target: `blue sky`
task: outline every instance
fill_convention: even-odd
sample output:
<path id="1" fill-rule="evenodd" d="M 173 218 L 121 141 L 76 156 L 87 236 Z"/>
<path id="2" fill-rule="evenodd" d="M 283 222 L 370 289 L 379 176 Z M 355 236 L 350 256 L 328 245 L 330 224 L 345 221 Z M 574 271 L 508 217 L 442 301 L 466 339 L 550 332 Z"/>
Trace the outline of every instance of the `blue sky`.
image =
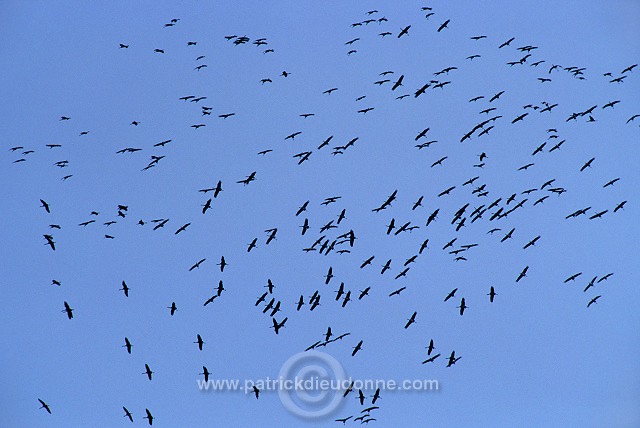
<path id="1" fill-rule="evenodd" d="M 111 2 L 99 5 L 82 2 L 2 2 L 0 113 L 2 219 L 0 223 L 3 309 L 0 313 L 0 425 L 11 427 L 129 426 L 121 406 L 131 410 L 136 426 L 145 426 L 145 408 L 155 416 L 154 426 L 339 426 L 335 419 L 361 415 L 362 408 L 352 392 L 328 418 L 299 419 L 284 407 L 275 391 L 263 391 L 259 398 L 239 392 L 202 392 L 196 387 L 204 364 L 216 379 L 260 379 L 277 376 L 284 362 L 323 337 L 327 329 L 350 336 L 319 349 L 335 358 L 350 377 L 361 379 L 438 379 L 440 391 L 383 391 L 372 416 L 380 426 L 486 427 L 535 426 L 628 427 L 640 425 L 640 388 L 638 290 L 637 258 L 640 118 L 626 122 L 640 111 L 640 67 L 621 73 L 640 60 L 640 3 L 633 1 L 595 2 L 407 2 L 392 6 L 383 2 Z M 270 278 L 276 287 L 271 297 L 282 304 L 275 320 L 289 319 L 275 336 L 271 317 L 254 304 Z M 357 239 L 353 247 L 343 244 L 327 255 L 302 251 L 323 235 L 331 241 L 352 229 Z M 394 279 L 427 238 L 430 243 L 403 278 Z M 344 308 L 334 298 L 341 281 L 353 299 Z M 433 363 L 423 365 L 431 338 L 441 356 Z M 488 220 L 499 207 L 508 210 L 521 201 L 523 206 L 502 219 Z M 344 211 L 347 215 L 337 228 L 320 233 L 320 228 Z M 457 232 L 454 214 L 468 202 L 465 225 Z M 413 93 L 432 80 L 452 82 L 441 88 L 430 87 L 417 98 Z M 471 211 L 502 200 L 472 224 Z M 222 279 L 225 290 L 211 305 L 203 306 Z M 220 182 L 223 190 L 217 198 L 199 191 Z M 386 210 L 372 212 L 396 190 L 396 199 Z M 308 299 L 317 289 L 321 305 L 310 312 Z M 445 360 L 453 350 L 463 358 L 450 368 Z M 479 122 L 499 117 L 460 142 Z M 333 156 L 332 149 L 356 138 L 354 145 Z M 583 292 L 592 278 L 614 275 Z M 277 228 L 277 239 L 266 245 L 267 229 Z M 71 321 L 62 312 L 66 300 L 75 311 Z M 312 153 L 300 166 L 294 155 L 307 151 Z M 407 222 L 420 228 L 394 235 Z M 147 363 L 155 373 L 151 382 L 142 373 Z M 469 244 L 479 244 L 457 255 L 448 252 Z M 134 345 L 130 356 L 122 346 L 126 336 Z M 52 415 L 39 408 L 38 397 L 50 405 Z M 45 244 L 44 234 L 53 235 L 55 251 Z M 206 341 L 201 352 L 194 342 L 198 333 Z M 153 230 L 156 219 L 170 219 L 163 228 Z M 588 206 L 587 216 L 564 217 Z M 463 296 L 468 307 L 462 317 L 457 309 Z M 426 227 L 428 216 L 438 208 L 438 219 Z M 207 97 L 199 102 L 181 101 L 184 96 Z M 492 285 L 498 294 L 492 304 L 487 295 Z M 382 265 L 391 258 L 391 269 L 381 276 Z M 297 209 L 308 200 L 308 210 L 295 217 Z M 237 184 L 255 171 L 255 182 Z M 127 298 L 120 289 L 124 280 L 131 289 Z M 223 255 L 228 264 L 222 273 L 217 265 Z M 566 119 L 597 105 L 591 114 Z M 296 312 L 299 295 L 305 296 L 305 306 Z M 372 265 L 360 270 L 360 264 L 373 255 Z M 167 308 L 174 301 L 179 309 L 173 317 Z M 517 276 L 528 265 L 527 277 L 516 283 Z M 336 195 L 342 197 L 328 206 L 321 202 Z M 305 217 L 312 228 L 300 236 Z M 251 39 L 245 44 L 233 44 L 241 35 Z M 211 209 L 202 215 L 202 207 L 210 197 Z M 403 328 L 415 311 L 416 324 Z M 329 266 L 335 276 L 325 285 Z M 397 229 L 385 233 L 392 218 Z M 246 252 L 254 237 L 258 248 Z M 350 355 L 361 339 L 362 351 Z M 548 113 L 544 103 L 559 104 Z M 205 257 L 200 269 L 188 269 Z M 162 157 L 147 171 L 153 156 Z M 456 287 L 454 299 L 442 301 Z M 120 217 L 117 205 L 129 207 Z M 563 281 L 582 271 L 573 283 Z M 522 248 L 538 235 L 535 246 Z M 317 147 L 331 135 L 328 147 Z M 369 296 L 356 298 L 368 286 Z M 390 88 L 403 75 L 402 86 Z M 567 190 L 559 196 L 548 188 Z M 512 238 L 500 241 L 514 227 Z"/>

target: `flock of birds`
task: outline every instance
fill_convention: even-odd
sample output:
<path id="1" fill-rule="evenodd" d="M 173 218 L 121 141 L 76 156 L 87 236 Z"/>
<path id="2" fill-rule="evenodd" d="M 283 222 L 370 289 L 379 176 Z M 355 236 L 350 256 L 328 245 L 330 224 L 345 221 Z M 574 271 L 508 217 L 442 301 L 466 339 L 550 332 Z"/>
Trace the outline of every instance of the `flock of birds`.
<path id="1" fill-rule="evenodd" d="M 382 236 L 420 235 L 420 242 L 403 261 L 372 254 L 353 262 L 355 270 L 377 270 L 382 277 L 400 285 L 386 292 L 389 298 L 400 299 L 411 284 L 402 281 L 430 250 L 446 252 L 457 265 L 466 262 L 483 243 L 464 241 L 464 229 L 486 227 L 486 239 L 500 244 L 520 239 L 519 248 L 527 252 L 544 242 L 543 234 L 518 238 L 517 227 L 509 223 L 519 213 L 536 211 L 550 198 L 561 198 L 571 184 L 552 178 L 541 178 L 537 186 L 509 194 L 495 194 L 490 183 L 483 179 L 483 171 L 493 168 L 490 148 L 483 148 L 472 167 L 479 172 L 466 180 L 417 198 L 403 210 L 395 205 L 402 190 L 396 189 L 379 197 L 380 204 L 366 208 Z M 615 108 L 622 100 L 613 100 L 568 113 L 562 118 L 551 114 L 566 107 L 550 101 L 524 105 L 518 115 L 506 117 L 500 104 L 508 95 L 508 88 L 494 93 L 469 97 L 468 104 L 476 106 L 482 120 L 462 131 L 456 144 L 489 137 L 494 129 L 516 126 L 534 115 L 549 115 L 544 141 L 533 146 L 529 156 L 516 171 L 527 171 L 569 143 L 562 124 L 573 122 L 590 123 L 607 114 L 614 114 Z M 298 230 L 304 253 L 322 256 L 321 263 L 338 255 L 347 257 L 358 248 L 357 224 L 348 225 L 347 209 L 340 206 L 342 196 L 329 196 L 320 201 L 302 200 L 297 211 L 286 214 L 288 224 L 283 227 Z M 294 314 L 303 310 L 315 311 L 325 301 L 346 308 L 365 299 L 374 291 L 370 285 L 357 290 L 347 285 L 348 279 L 329 263 L 317 289 L 300 294 L 295 303 L 278 296 L 277 286 L 267 278 L 264 292 L 257 293 L 254 307 L 268 317 L 267 325 L 279 336 Z M 537 55 L 538 45 L 519 44 L 516 37 L 496 42 L 488 35 L 470 35 L 471 43 L 495 43 L 495 49 L 508 52 L 515 58 L 505 64 L 508 68 L 529 67 L 540 71 L 537 80 L 543 85 L 551 84 L 560 73 L 578 80 L 605 79 L 612 85 L 620 85 L 633 78 L 637 63 L 616 71 L 594 74 L 582 67 L 548 63 Z M 386 17 L 376 10 L 365 11 L 366 19 L 352 24 L 352 31 L 361 33 L 344 43 L 347 57 L 357 57 L 359 44 L 368 34 L 368 28 L 374 28 L 381 39 L 410 37 L 416 26 L 423 25 L 444 36 L 456 20 L 439 16 L 431 7 L 422 7 L 420 22 L 394 30 Z M 185 234 L 203 223 L 195 217 L 215 215 L 210 212 L 224 191 L 234 192 L 261 179 L 260 169 L 236 176 L 231 184 L 218 180 L 213 186 L 196 189 L 203 197 L 201 206 L 193 208 L 193 219 L 175 224 L 167 217 L 134 219 L 134 223 L 155 232 L 169 228 L 175 236 Z M 452 76 L 466 64 L 483 60 L 481 54 L 461 58 L 460 64 L 435 70 L 432 78 L 409 87 L 409 77 L 391 70 L 382 71 L 373 87 L 388 91 L 397 101 L 427 98 L 432 91 L 442 91 L 455 84 Z M 291 155 L 297 165 L 308 164 L 328 150 L 333 157 L 344 155 L 360 142 L 357 136 L 335 145 L 333 134 L 320 138 L 318 148 L 308 147 Z M 129 205 L 118 204 L 109 219 L 96 210 L 77 227 L 104 227 L 104 239 L 116 239 L 115 225 L 131 221 Z M 358 422 L 366 424 L 376 421 L 377 401 L 382 397 L 379 388 L 371 397 L 352 386 L 343 392 L 346 398 L 352 391 L 362 408 L 360 413 L 336 418 L 337 423 Z M 169 154 L 159 154 L 174 141 L 168 138 L 149 147 L 127 146 L 113 154 L 121 156 L 154 150 L 147 163 L 139 165 L 143 174 L 171 160 Z M 565 221 L 585 218 L 593 221 L 621 214 L 628 200 L 620 200 L 612 206 L 567 208 Z M 176 102 L 200 105 L 199 116 L 190 127 L 197 131 L 210 125 L 209 117 L 215 115 L 206 95 L 185 94 Z M 598 285 L 612 277 L 614 272 L 584 275 L 585 306 L 590 308 L 602 298 Z M 435 354 L 436 343 L 430 338 L 423 364 L 440 364 L 451 368 L 462 358 L 453 348 Z M 75 226 L 51 221 L 41 237 L 53 253 L 63 245 L 64 228 Z M 262 55 L 278 55 L 266 39 L 226 34 L 229 46 L 255 45 Z M 410 149 L 420 153 L 439 143 L 433 136 L 433 126 L 416 130 Z M 266 228 L 263 236 L 249 237 L 245 243 L 247 253 L 277 241 L 280 226 Z M 337 334 L 329 327 L 306 351 L 351 340 L 349 331 Z M 461 317 L 468 308 L 465 291 L 457 287 L 442 295 L 443 304 L 453 300 Z M 207 72 L 207 55 L 196 50 L 202 45 L 190 39 L 185 46 L 196 54 L 193 70 L 200 76 Z M 11 161 L 15 164 L 27 163 L 37 151 L 16 145 L 9 150 L 19 156 Z M 366 94 L 355 99 L 357 114 L 368 118 L 375 115 L 376 105 L 366 105 Z M 339 206 L 336 217 L 318 220 L 312 206 L 335 206 Z M 202 304 L 206 307 L 223 299 L 226 289 L 221 279 L 210 296 Z M 443 242 L 429 241 L 429 230 L 445 225 L 451 238 Z M 261 86 L 273 85 L 275 79 L 295 79 L 296 71 L 284 71 L 278 76 L 264 77 L 255 83 Z M 42 196 L 39 207 L 52 218 L 61 202 Z M 62 301 L 61 310 L 69 320 L 82 322 L 81 316 L 74 320 L 73 294 L 69 292 L 68 300 Z M 283 137 L 283 141 L 304 146 L 305 131 L 296 129 Z M 587 156 L 576 172 L 585 174 L 597 165 L 597 157 Z M 524 264 L 513 278 L 514 283 L 525 282 L 531 266 Z M 582 270 L 558 279 L 566 283 L 579 283 L 584 278 Z M 211 263 L 211 257 L 201 257 L 184 271 L 191 272 Z M 453 194 L 465 193 L 466 203 L 453 207 L 446 200 Z M 486 299 L 493 304 L 502 285 L 487 286 Z M 365 349 L 363 340 L 355 339 L 351 346 L 351 356 L 355 357 Z M 445 168 L 450 157 L 442 156 L 430 163 L 430 168 Z M 420 316 L 417 310 L 407 316 L 403 329 L 409 329 Z M 634 126 L 640 114 L 618 120 L 621 126 Z M 167 316 L 174 316 L 180 308 L 176 301 L 167 302 Z M 217 114 L 218 119 L 229 120 L 243 113 L 226 111 Z M 72 114 L 59 116 L 60 127 L 74 124 Z M 136 49 L 135 43 L 126 41 L 113 48 L 125 51 Z M 333 97 L 341 88 L 330 86 L 318 96 Z M 66 171 L 73 167 L 68 160 L 58 160 L 53 165 Z M 613 188 L 621 178 L 614 177 L 601 184 L 604 189 Z M 222 276 L 228 263 L 222 255 L 216 264 Z M 193 343 L 202 351 L 206 342 L 198 332 Z M 259 157 L 265 157 L 280 149 L 268 148 L 256 152 Z M 120 290 L 125 298 L 129 298 L 130 288 L 123 279 Z M 213 371 L 203 365 L 200 374 L 207 382 Z M 134 346 L 127 336 L 122 347 L 130 355 Z M 183 23 L 176 18 L 163 25 L 168 30 Z M 146 363 L 143 374 L 152 382 L 154 372 Z M 148 407 L 143 416 L 151 426 L 155 419 Z M 124 417 L 133 423 L 135 415 L 123 405 Z M 38 397 L 42 409 L 50 414 L 54 408 Z M 171 55 L 166 49 L 157 46 L 152 52 L 158 55 Z M 61 180 L 80 179 L 72 172 L 63 174 Z M 58 150 L 63 144 L 49 142 L 47 149 Z M 298 115 L 311 121 L 316 113 L 306 112 Z M 92 132 L 83 128 L 78 134 L 83 138 Z M 131 127 L 145 126 L 137 119 L 130 123 Z M 253 391 L 257 400 L 261 391 L 254 386 Z M 52 285 L 61 286 L 61 281 L 53 278 Z M 393 208 L 393 217 L 382 220 Z M 420 214 L 408 219 L 413 211 Z M 84 312 L 77 306 L 78 316 Z"/>

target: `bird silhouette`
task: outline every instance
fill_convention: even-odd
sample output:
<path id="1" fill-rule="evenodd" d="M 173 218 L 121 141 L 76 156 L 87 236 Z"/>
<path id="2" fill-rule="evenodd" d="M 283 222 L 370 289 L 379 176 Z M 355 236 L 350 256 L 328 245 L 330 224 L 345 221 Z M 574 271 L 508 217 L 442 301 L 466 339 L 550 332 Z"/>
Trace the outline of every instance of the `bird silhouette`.
<path id="1" fill-rule="evenodd" d="M 131 354 L 132 346 L 132 345 L 127 337 L 125 337 L 125 345 L 122 346 L 126 348 L 128 354 Z"/>
<path id="2" fill-rule="evenodd" d="M 167 308 L 170 309 L 170 314 L 172 317 L 175 313 L 177 309 L 175 302 L 172 302 L 171 306 Z"/>
<path id="3" fill-rule="evenodd" d="M 526 266 L 521 272 L 518 276 L 516 280 L 516 283 L 520 281 L 522 278 L 526 277 L 526 274 L 528 270 L 529 266 Z"/>
<path id="4" fill-rule="evenodd" d="M 146 375 L 150 381 L 151 379 L 152 381 L 152 374 L 155 372 L 151 371 L 151 370 L 148 364 L 145 364 L 145 372 L 141 373 Z"/>
<path id="5" fill-rule="evenodd" d="M 465 298 L 462 298 L 461 301 L 460 306 L 457 307 L 460 309 L 460 312 L 459 312 L 462 317 L 463 314 L 465 309 L 469 307 L 465 305 Z"/>
<path id="6" fill-rule="evenodd" d="M 495 290 L 493 286 L 491 286 L 490 289 L 490 291 L 488 295 L 490 298 L 490 302 L 493 303 L 494 299 L 497 294 L 496 292 L 495 294 Z"/>
<path id="7" fill-rule="evenodd" d="M 197 341 L 195 342 L 198 346 L 199 350 L 202 351 L 204 342 L 200 334 L 197 334 Z"/>
<path id="8" fill-rule="evenodd" d="M 363 340 L 360 340 L 356 346 L 354 347 L 351 355 L 354 356 L 362 349 Z"/>
<path id="9" fill-rule="evenodd" d="M 133 422 L 133 416 L 131 412 L 125 407 L 124 406 L 122 407 L 125 413 L 126 414 L 122 417 L 126 417 L 131 421 L 129 422 Z"/>
<path id="10" fill-rule="evenodd" d="M 454 352 L 453 350 L 448 359 L 447 367 L 450 367 L 456 364 L 457 361 L 461 359 L 461 357 L 455 357 L 455 350 Z"/>
<path id="11" fill-rule="evenodd" d="M 41 410 L 43 408 L 50 414 L 52 413 L 49 405 L 43 401 L 44 400 L 38 398 L 39 403 L 40 401 L 41 407 L 40 406 Z"/>
<path id="12" fill-rule="evenodd" d="M 588 302 L 587 307 L 589 307 L 593 304 L 597 303 L 597 300 L 602 297 L 601 295 L 597 295 Z"/>
<path id="13" fill-rule="evenodd" d="M 209 381 L 209 377 L 211 373 L 208 370 L 206 366 L 203 366 L 203 372 L 198 374 L 205 376 L 204 377 L 205 382 L 207 382 Z"/>
<path id="14" fill-rule="evenodd" d="M 403 36 L 404 35 L 408 35 L 408 32 L 411 27 L 411 25 L 409 25 L 405 27 L 401 29 L 401 30 L 398 34 L 397 38 L 399 38 Z"/>
<path id="15" fill-rule="evenodd" d="M 64 307 L 65 309 L 61 312 L 65 312 L 69 320 L 73 318 L 73 314 L 74 308 L 73 310 L 65 300 L 64 303 Z"/>
<path id="16" fill-rule="evenodd" d="M 153 423 L 154 418 L 150 411 L 147 409 L 145 409 L 146 415 L 148 416 L 143 417 L 143 419 L 147 419 L 150 426 L 154 424 Z"/>
<path id="17" fill-rule="evenodd" d="M 416 322 L 415 320 L 417 313 L 418 312 L 414 312 L 408 320 L 404 327 L 406 329 L 412 324 Z"/>
<path id="18" fill-rule="evenodd" d="M 122 282 L 122 288 L 118 291 L 123 291 L 126 297 L 129 297 L 129 288 L 124 280 Z"/>
<path id="19" fill-rule="evenodd" d="M 447 28 L 450 21 L 448 18 L 444 23 L 443 22 L 437 30 L 437 32 L 441 32 L 443 29 Z"/>

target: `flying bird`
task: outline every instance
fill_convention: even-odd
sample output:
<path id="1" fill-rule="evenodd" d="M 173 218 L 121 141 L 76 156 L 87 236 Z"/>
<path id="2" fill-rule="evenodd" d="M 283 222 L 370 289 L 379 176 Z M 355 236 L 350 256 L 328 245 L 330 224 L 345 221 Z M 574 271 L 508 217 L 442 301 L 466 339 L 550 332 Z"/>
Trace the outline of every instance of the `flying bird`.
<path id="1" fill-rule="evenodd" d="M 409 25 L 405 27 L 401 29 L 401 30 L 397 37 L 398 38 L 402 37 L 404 35 L 408 35 L 408 32 L 411 27 L 411 25 Z"/>
<path id="2" fill-rule="evenodd" d="M 69 320 L 73 318 L 73 313 L 74 309 L 72 309 L 66 301 L 64 301 L 64 305 L 65 309 L 61 312 L 65 312 Z"/>
<path id="3" fill-rule="evenodd" d="M 129 422 L 133 422 L 133 418 L 132 414 L 127 408 L 123 406 L 124 407 L 122 407 L 125 413 L 126 414 L 122 416 L 125 417 L 129 417 L 127 418 L 131 421 Z"/>
<path id="4" fill-rule="evenodd" d="M 155 372 L 151 371 L 151 370 L 148 364 L 145 363 L 145 372 L 141 373 L 146 375 L 150 381 L 151 379 L 152 381 L 152 374 Z"/>
<path id="5" fill-rule="evenodd" d="M 597 300 L 602 297 L 601 295 L 597 295 L 589 301 L 587 307 L 590 307 L 592 304 L 597 303 Z"/>
<path id="6" fill-rule="evenodd" d="M 529 266 L 526 266 L 521 272 L 518 276 L 516 280 L 516 283 L 520 281 L 522 278 L 526 277 L 526 274 L 528 270 Z"/>
<path id="7" fill-rule="evenodd" d="M 581 167 L 580 172 L 584 171 L 586 168 L 590 168 L 591 166 L 591 165 L 595 159 L 595 158 L 596 157 L 592 158 L 588 161 Z"/>
<path id="8" fill-rule="evenodd" d="M 174 234 L 176 235 L 180 233 L 181 232 L 185 231 L 188 226 L 192 224 L 190 223 L 186 223 L 177 230 Z"/>
<path id="9" fill-rule="evenodd" d="M 456 292 L 458 289 L 459 288 L 455 288 L 445 297 L 444 302 L 448 301 L 450 298 L 454 297 Z"/>
<path id="10" fill-rule="evenodd" d="M 443 29 L 447 28 L 450 21 L 450 19 L 447 19 L 444 23 L 443 22 L 437 30 L 437 32 L 441 32 Z"/>
<path id="11" fill-rule="evenodd" d="M 362 348 L 363 340 L 360 340 L 356 346 L 354 347 L 351 355 L 354 356 L 355 356 L 357 352 L 359 352 Z"/>
<path id="12" fill-rule="evenodd" d="M 534 246 L 536 242 L 540 239 L 540 237 L 542 236 L 538 235 L 526 244 L 523 248 L 524 249 L 526 249 L 530 247 L 530 246 Z"/>
<path id="13" fill-rule="evenodd" d="M 122 346 L 126 348 L 128 354 L 131 354 L 132 346 L 132 345 L 127 337 L 125 337 L 125 345 Z"/>
<path id="14" fill-rule="evenodd" d="M 462 297 L 460 306 L 456 307 L 460 309 L 460 312 L 459 312 L 462 317 L 463 314 L 465 309 L 469 307 L 465 305 L 465 298 L 463 298 Z"/>
<path id="15" fill-rule="evenodd" d="M 490 288 L 490 291 L 488 295 L 490 298 L 490 302 L 493 303 L 494 299 L 494 297 L 498 294 L 494 292 L 496 291 L 492 285 Z"/>
<path id="16" fill-rule="evenodd" d="M 392 87 L 392 92 L 400 86 L 402 86 L 402 82 L 404 78 L 404 75 L 401 75 L 398 79 L 394 84 Z"/>
<path id="17" fill-rule="evenodd" d="M 167 308 L 170 309 L 170 314 L 172 317 L 175 313 L 177 309 L 175 302 L 172 302 L 171 306 Z"/>
<path id="18" fill-rule="evenodd" d="M 406 329 L 412 324 L 416 322 L 415 320 L 417 313 L 417 312 L 418 311 L 414 312 L 408 320 L 404 327 Z"/>
<path id="19" fill-rule="evenodd" d="M 289 319 L 286 317 L 279 323 L 277 322 L 275 318 L 272 318 L 273 325 L 272 328 L 274 328 L 276 334 L 279 334 L 279 330 L 284 327 L 286 322 Z"/>
<path id="20" fill-rule="evenodd" d="M 197 262 L 191 267 L 190 267 L 189 271 L 191 271 L 195 269 L 195 268 L 199 268 L 202 263 L 207 259 L 205 257 Z"/>
<path id="21" fill-rule="evenodd" d="M 451 355 L 449 357 L 447 367 L 450 367 L 456 363 L 462 357 L 455 357 L 455 351 L 452 351 Z"/>
<path id="22" fill-rule="evenodd" d="M 442 354 L 439 353 L 423 361 L 422 364 L 425 364 L 433 362 Z"/>
<path id="23" fill-rule="evenodd" d="M 40 406 L 41 410 L 43 407 L 50 415 L 51 413 L 51 411 L 50 406 L 41 399 L 38 398 L 39 403 L 40 401 L 41 407 Z"/>
<path id="24" fill-rule="evenodd" d="M 43 207 L 47 213 L 51 213 L 49 204 L 42 199 L 40 199 L 41 205 L 42 203 L 41 207 Z"/>
<path id="25" fill-rule="evenodd" d="M 198 345 L 198 347 L 200 351 L 202 351 L 204 342 L 200 334 L 197 334 L 197 341 L 193 343 L 199 344 Z"/>
<path id="26" fill-rule="evenodd" d="M 225 267 L 228 265 L 225 260 L 224 256 L 222 256 L 221 259 L 220 263 L 216 264 L 219 266 L 220 266 L 220 271 L 223 272 Z"/>
<path id="27" fill-rule="evenodd" d="M 143 417 L 143 419 L 147 419 L 150 426 L 154 424 L 153 423 L 154 418 L 150 411 L 147 409 L 145 409 L 147 416 Z"/>
<path id="28" fill-rule="evenodd" d="M 44 235 L 43 235 L 46 241 L 47 241 L 45 245 L 49 245 L 53 251 L 54 249 L 55 251 L 55 242 L 53 241 L 53 237 L 50 235 L 46 234 Z"/>
<path id="29" fill-rule="evenodd" d="M 122 288 L 118 290 L 121 291 L 123 291 L 126 297 L 129 297 L 129 288 L 124 280 L 122 282 Z"/>
<path id="30" fill-rule="evenodd" d="M 500 45 L 499 48 L 503 48 L 504 47 L 509 46 L 512 41 L 515 40 L 515 37 L 513 37 L 511 38 Z"/>

